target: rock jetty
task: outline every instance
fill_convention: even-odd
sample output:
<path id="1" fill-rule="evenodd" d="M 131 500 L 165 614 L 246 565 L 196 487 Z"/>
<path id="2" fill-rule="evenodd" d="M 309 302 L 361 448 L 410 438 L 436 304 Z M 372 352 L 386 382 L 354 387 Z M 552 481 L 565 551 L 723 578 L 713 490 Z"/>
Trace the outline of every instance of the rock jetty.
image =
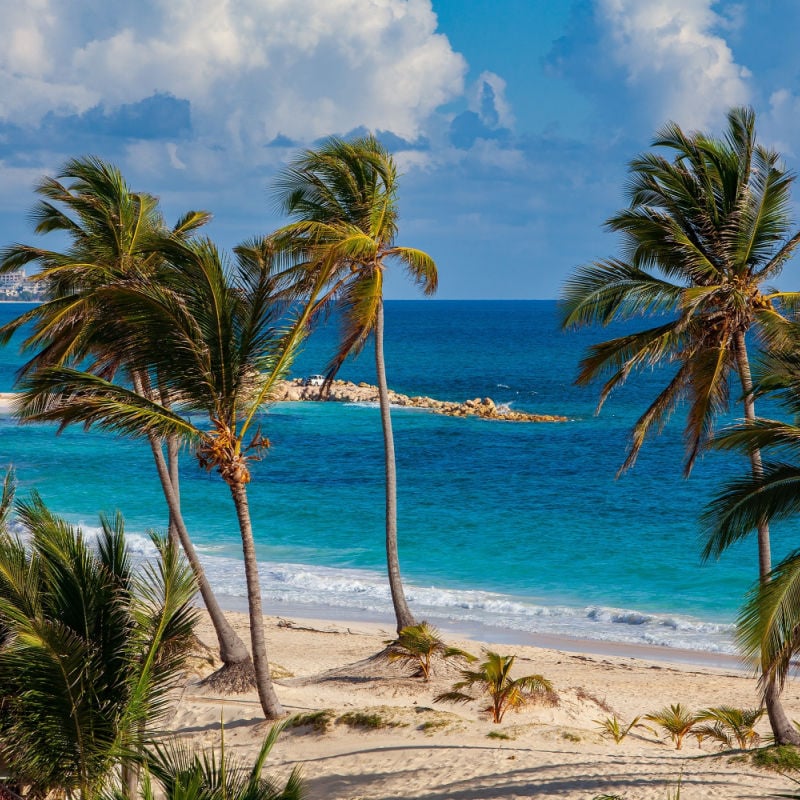
<path id="1" fill-rule="evenodd" d="M 561 416 L 529 413 L 512 410 L 505 406 L 496 404 L 491 398 L 477 398 L 468 400 L 462 403 L 443 401 L 423 396 L 407 396 L 389 390 L 390 401 L 393 405 L 426 409 L 434 413 L 457 417 L 469 417 L 473 416 L 485 419 L 520 422 L 565 422 L 568 418 Z M 333 381 L 325 393 L 323 387 L 306 385 L 301 378 L 281 382 L 276 388 L 274 399 L 279 402 L 284 401 L 318 401 L 325 400 L 343 402 L 378 402 L 378 388 L 363 382 L 358 384 L 340 380 Z"/>

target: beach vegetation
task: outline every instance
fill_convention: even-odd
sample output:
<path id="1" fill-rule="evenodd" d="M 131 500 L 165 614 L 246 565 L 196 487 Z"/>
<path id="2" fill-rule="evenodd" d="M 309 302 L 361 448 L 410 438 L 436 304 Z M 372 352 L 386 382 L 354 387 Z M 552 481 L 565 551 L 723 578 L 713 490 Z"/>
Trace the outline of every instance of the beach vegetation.
<path id="1" fill-rule="evenodd" d="M 752 763 L 761 768 L 781 773 L 800 772 L 800 750 L 790 745 L 775 745 L 764 747 L 753 750 L 751 754 Z"/>
<path id="2" fill-rule="evenodd" d="M 654 723 L 665 731 L 678 750 L 682 749 L 683 742 L 686 736 L 693 732 L 694 727 L 698 720 L 698 716 L 679 703 L 670 705 L 656 712 L 645 714 L 643 718 Z"/>
<path id="3" fill-rule="evenodd" d="M 507 733 L 500 731 L 493 730 L 486 734 L 487 738 L 498 740 L 513 740 L 513 737 Z"/>
<path id="4" fill-rule="evenodd" d="M 375 730 L 390 727 L 396 727 L 399 725 L 377 712 L 351 711 L 341 715 L 337 718 L 336 722 L 352 728 L 358 728 L 368 730 Z"/>
<path id="5" fill-rule="evenodd" d="M 427 683 L 430 679 L 433 659 L 438 658 L 465 661 L 475 661 L 476 657 L 461 649 L 449 646 L 442 640 L 440 633 L 435 627 L 424 621 L 402 629 L 397 638 L 386 642 L 387 647 L 382 654 L 389 662 L 399 662 L 410 667 L 414 677 L 420 677 Z"/>
<path id="6" fill-rule="evenodd" d="M 173 242 L 188 242 L 211 217 L 206 211 L 190 211 L 168 228 L 154 196 L 131 190 L 116 166 L 91 156 L 68 160 L 56 177 L 44 177 L 35 190 L 40 198 L 31 212 L 37 234 L 55 234 L 66 243 L 60 251 L 24 244 L 13 244 L 0 251 L 0 273 L 35 263 L 40 270 L 30 279 L 46 288 L 45 300 L 0 328 L 0 343 L 6 344 L 14 333 L 30 325 L 23 347 L 30 357 L 19 372 L 24 380 L 46 367 L 75 366 L 111 381 L 116 376 L 146 398 L 170 407 L 173 401 L 159 373 L 137 365 L 137 353 L 130 349 L 138 318 L 113 310 L 109 298 L 145 281 L 159 283 L 167 278 L 168 247 Z M 173 433 L 161 438 L 153 430 L 147 436 L 170 513 L 170 539 L 179 539 L 192 569 L 217 636 L 222 669 L 209 680 L 218 690 L 242 690 L 254 686 L 253 668 L 247 648 L 230 625 L 217 602 L 185 526 L 180 507 L 178 438 Z M 22 421 L 27 419 L 28 405 L 21 410 Z M 65 424 L 65 418 L 51 417 Z"/>
<path id="7" fill-rule="evenodd" d="M 419 730 L 425 733 L 432 733 L 439 730 L 442 730 L 450 726 L 453 722 L 453 720 L 445 718 L 435 718 L 437 719 L 427 720 L 417 727 Z"/>
<path id="8" fill-rule="evenodd" d="M 638 726 L 641 717 L 636 715 L 630 723 L 625 724 L 616 713 L 603 719 L 595 720 L 602 736 L 612 738 L 617 745 L 621 744 L 632 729 Z"/>
<path id="9" fill-rule="evenodd" d="M 35 492 L 29 500 L 16 502 L 16 516 L 26 532 L 25 540 L 5 529 L 0 532 L 0 741 L 0 758 L 12 783 L 26 786 L 30 795 L 62 794 L 87 800 L 99 797 L 102 790 L 116 781 L 131 796 L 144 748 L 171 707 L 171 693 L 180 678 L 191 644 L 196 612 L 190 604 L 197 587 L 190 570 L 164 538 L 151 535 L 157 558 L 134 571 L 125 542 L 122 517 L 102 517 L 96 541 L 48 510 Z"/>
<path id="10" fill-rule="evenodd" d="M 583 687 L 576 687 L 576 699 L 589 701 L 595 704 L 603 711 L 610 713 L 612 712 L 612 708 L 605 699 L 599 697 L 595 694 L 588 691 Z"/>
<path id="11" fill-rule="evenodd" d="M 139 794 L 140 800 L 221 800 L 302 800 L 306 795 L 299 769 L 295 766 L 284 783 L 263 774 L 266 760 L 284 726 L 278 724 L 272 726 L 253 762 L 248 765 L 225 748 L 223 739 L 218 752 L 213 747 L 201 750 L 185 742 L 170 740 L 158 743 L 148 750 L 144 762 L 145 767 Z M 123 793 L 106 793 L 104 800 L 130 800 Z"/>
<path id="12" fill-rule="evenodd" d="M 323 709 L 321 710 L 294 715 L 284 722 L 284 726 L 287 730 L 307 727 L 312 729 L 315 733 L 322 734 L 326 733 L 330 728 L 333 723 L 335 716 L 333 709 Z"/>
<path id="13" fill-rule="evenodd" d="M 474 688 L 478 690 L 478 696 L 488 695 L 491 701 L 489 706 L 485 709 L 491 713 L 493 722 L 499 724 L 509 709 L 517 710 L 537 699 L 547 698 L 552 691 L 552 683 L 539 674 L 512 678 L 511 671 L 516 657 L 512 655 L 500 655 L 487 649 L 484 653 L 485 658 L 475 670 L 465 669 L 461 671 L 462 679 L 453 684 L 451 691 L 440 694 L 435 698 L 435 702 L 465 703 L 474 701 L 478 698 L 465 691 Z"/>
<path id="14" fill-rule="evenodd" d="M 290 271 L 292 282 L 304 303 L 314 295 L 314 318 L 335 312 L 341 328 L 339 346 L 326 370 L 326 385 L 330 384 L 347 357 L 360 353 L 370 338 L 374 341 L 375 364 L 385 455 L 385 533 L 388 577 L 398 633 L 415 623 L 402 587 L 397 540 L 397 482 L 394 446 L 384 352 L 384 315 L 383 292 L 385 271 L 393 264 L 400 265 L 426 296 L 437 290 L 438 276 L 434 260 L 421 250 L 394 244 L 398 232 L 397 167 L 391 155 L 372 134 L 347 141 L 335 137 L 297 156 L 277 178 L 275 196 L 281 208 L 292 220 L 272 237 L 280 249 L 291 254 L 295 262 Z"/>
<path id="15" fill-rule="evenodd" d="M 722 706 L 702 710 L 696 714 L 697 723 L 691 732 L 700 743 L 705 739 L 711 739 L 718 742 L 723 747 L 732 747 L 737 746 L 741 749 L 746 750 L 759 744 L 760 738 L 754 727 L 765 713 L 765 708 L 744 709 L 728 706 Z"/>
<path id="16" fill-rule="evenodd" d="M 746 107 L 729 110 L 725 135 L 717 138 L 701 132 L 686 133 L 674 122 L 665 126 L 652 141 L 658 151 L 645 153 L 631 161 L 627 189 L 630 205 L 607 220 L 606 227 L 623 235 L 623 257 L 604 260 L 579 268 L 566 284 L 561 301 L 565 328 L 652 316 L 655 326 L 593 345 L 581 362 L 577 382 L 582 385 L 603 379 L 599 406 L 633 373 L 663 364 L 672 368 L 663 388 L 633 427 L 630 449 L 619 471 L 632 467 L 648 433 L 660 431 L 678 404 L 687 404 L 685 473 L 688 477 L 696 460 L 712 439 L 716 418 L 729 407 L 732 377 L 738 378 L 744 417 L 751 424 L 756 418 L 747 336 L 756 331 L 762 341 L 775 342 L 785 335 L 784 312 L 795 307 L 798 295 L 768 288 L 800 243 L 800 232 L 792 230 L 790 189 L 795 176 L 785 168 L 778 153 L 756 143 L 754 111 Z M 779 686 L 769 676 L 762 685 L 773 734 L 778 742 L 800 744 L 800 738 L 780 704 Z M 768 520 L 763 517 L 741 535 L 757 530 L 760 582 L 769 581 L 771 558 Z M 753 477 L 759 476 L 763 467 L 759 448 L 747 452 Z M 719 555 L 730 542 L 717 536 L 706 549 L 706 555 Z"/>

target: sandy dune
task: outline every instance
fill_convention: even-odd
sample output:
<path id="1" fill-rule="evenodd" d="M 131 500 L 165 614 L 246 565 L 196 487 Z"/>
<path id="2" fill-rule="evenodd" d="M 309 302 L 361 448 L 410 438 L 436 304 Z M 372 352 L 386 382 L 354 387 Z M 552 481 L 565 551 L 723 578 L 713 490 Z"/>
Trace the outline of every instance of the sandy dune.
<path id="1" fill-rule="evenodd" d="M 738 752 L 720 752 L 714 744 L 688 739 L 680 752 L 646 728 L 635 729 L 619 746 L 599 734 L 595 720 L 616 712 L 625 720 L 678 701 L 694 709 L 725 704 L 748 708 L 758 704 L 755 680 L 738 670 L 652 662 L 626 656 L 598 656 L 498 644 L 494 650 L 517 654 L 516 674 L 541 673 L 552 681 L 558 694 L 558 705 L 533 705 L 493 726 L 478 702 L 459 707 L 432 702 L 435 695 L 450 687 L 455 675 L 448 667 L 440 668 L 429 685 L 403 675 L 397 667 L 369 661 L 393 632 L 375 625 L 267 618 L 270 658 L 278 674 L 278 695 L 292 715 L 330 709 L 332 721 L 323 734 L 306 727 L 286 730 L 269 761 L 272 774 L 285 775 L 296 764 L 301 764 L 311 800 L 352 800 L 408 798 L 475 800 L 536 797 L 590 800 L 599 794 L 619 794 L 630 800 L 664 800 L 682 775 L 682 800 L 705 798 L 762 798 L 794 788 L 788 778 L 756 768 Z M 218 743 L 220 718 L 224 718 L 226 745 L 241 753 L 256 752 L 267 729 L 254 694 L 220 698 L 209 694 L 193 678 L 184 690 L 171 727 L 203 744 Z M 367 731 L 334 721 L 348 712 L 378 713 L 388 727 Z M 800 692 L 793 682 L 784 694 L 791 717 L 800 717 Z M 452 642 L 477 654 L 482 644 L 469 641 Z M 211 644 L 214 636 L 205 622 L 200 635 Z M 244 615 L 232 615 L 242 632 L 246 632 Z M 765 737 L 769 729 L 764 719 L 758 728 Z M 509 738 L 490 738 L 497 732 Z"/>

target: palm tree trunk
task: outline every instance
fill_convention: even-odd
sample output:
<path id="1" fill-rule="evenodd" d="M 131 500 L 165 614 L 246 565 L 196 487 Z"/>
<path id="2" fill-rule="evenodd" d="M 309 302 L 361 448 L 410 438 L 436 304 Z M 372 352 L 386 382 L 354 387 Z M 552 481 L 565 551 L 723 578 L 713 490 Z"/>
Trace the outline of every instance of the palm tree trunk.
<path id="1" fill-rule="evenodd" d="M 180 507 L 179 446 L 177 437 L 171 436 L 167 438 L 167 451 L 170 482 L 178 504 Z M 175 521 L 170 510 L 169 519 L 168 537 L 171 545 L 176 549 L 179 542 L 179 538 Z"/>
<path id="2" fill-rule="evenodd" d="M 398 635 L 405 627 L 416 625 L 415 620 L 406 601 L 400 572 L 397 535 L 397 486 L 395 453 L 383 348 L 384 328 L 384 312 L 382 299 L 378 304 L 375 327 L 375 357 L 380 409 L 384 443 L 385 461 L 385 506 L 386 550 L 388 577 L 396 619 Z"/>
<path id="3" fill-rule="evenodd" d="M 266 650 L 260 582 L 245 482 L 229 481 L 228 483 L 236 510 L 241 534 L 246 576 L 252 652 L 256 678 L 256 685 L 262 709 L 267 719 L 278 719 L 285 713 L 275 691 L 270 673 Z"/>
<path id="4" fill-rule="evenodd" d="M 789 719 L 780 701 L 780 688 L 773 678 L 767 678 L 764 687 L 764 701 L 776 744 L 787 744 L 800 745 L 800 734 Z M 743 393 L 744 416 L 747 422 L 752 422 L 756 419 L 752 380 L 746 346 L 744 333 L 740 332 L 736 336 L 734 344 L 737 365 Z M 770 580 L 771 562 L 770 534 L 767 520 L 762 518 L 757 527 L 759 567 L 759 581 L 763 584 Z M 751 471 L 755 478 L 761 477 L 763 473 L 762 460 L 760 450 L 755 447 L 750 453 Z"/>
<path id="5" fill-rule="evenodd" d="M 175 526 L 176 533 L 193 572 L 202 598 L 217 635 L 220 658 L 223 663 L 223 667 L 203 682 L 221 691 L 238 692 L 245 691 L 253 687 L 255 680 L 253 665 L 246 647 L 227 620 L 214 595 L 190 538 L 181 514 L 180 505 L 169 474 L 169 470 L 158 439 L 151 436 L 149 440 L 171 519 Z"/>

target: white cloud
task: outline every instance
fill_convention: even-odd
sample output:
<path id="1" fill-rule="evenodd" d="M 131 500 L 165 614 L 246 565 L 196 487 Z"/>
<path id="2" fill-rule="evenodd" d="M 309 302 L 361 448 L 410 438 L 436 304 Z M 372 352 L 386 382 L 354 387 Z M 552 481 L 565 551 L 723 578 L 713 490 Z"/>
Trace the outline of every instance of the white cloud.
<path id="1" fill-rule="evenodd" d="M 190 101 L 194 133 L 208 141 L 244 149 L 262 144 L 281 134 L 304 140 L 361 126 L 390 131 L 410 139 L 424 134 L 426 121 L 438 106 L 461 95 L 466 62 L 436 30 L 436 17 L 428 0 L 145 0 L 129 6 L 95 0 L 0 0 L 4 31 L 0 35 L 0 80 L 4 85 L 0 119 L 33 125 L 48 111 L 80 113 L 100 103 L 109 108 L 139 101 L 159 91 Z"/>
<path id="2" fill-rule="evenodd" d="M 719 121 L 727 109 L 747 102 L 750 95 L 748 83 L 749 71 L 735 62 L 731 50 L 724 39 L 713 32 L 726 24 L 712 9 L 714 0 L 597 0 L 598 17 L 605 34 L 607 54 L 625 72 L 627 84 L 650 110 L 657 125 L 669 118 L 688 128 L 702 128 Z"/>
<path id="3" fill-rule="evenodd" d="M 797 157 L 798 153 L 796 142 L 798 126 L 800 122 L 800 97 L 788 89 L 782 88 L 772 93 L 769 99 L 769 109 L 759 117 L 759 139 L 764 143 L 775 149 L 784 156 Z"/>

